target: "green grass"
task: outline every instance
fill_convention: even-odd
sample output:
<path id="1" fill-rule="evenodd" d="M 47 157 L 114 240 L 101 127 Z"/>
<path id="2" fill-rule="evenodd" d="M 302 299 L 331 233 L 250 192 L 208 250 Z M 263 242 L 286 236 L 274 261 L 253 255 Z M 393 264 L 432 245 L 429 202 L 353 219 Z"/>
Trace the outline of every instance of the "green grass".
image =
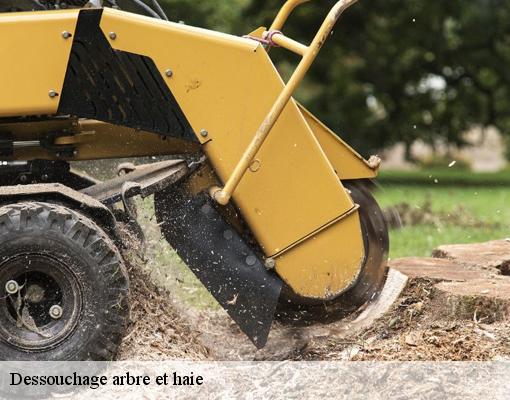
<path id="1" fill-rule="evenodd" d="M 378 178 L 379 182 L 387 184 L 404 184 L 444 186 L 452 185 L 461 186 L 495 186 L 510 187 L 510 169 L 506 169 L 495 173 L 476 173 L 454 166 L 452 168 L 442 167 L 431 168 L 407 171 L 397 170 L 381 171 Z"/>
<path id="2" fill-rule="evenodd" d="M 457 212 L 460 208 L 470 222 L 474 220 L 479 222 L 480 227 L 449 223 L 447 218 L 438 225 L 426 224 L 405 227 L 401 229 L 391 229 L 390 234 L 390 257 L 395 258 L 407 256 L 428 256 L 434 248 L 442 244 L 465 243 L 470 243 L 510 237 L 510 188 L 469 186 L 451 187 L 432 185 L 421 186 L 396 184 L 383 184 L 381 189 L 376 192 L 375 196 L 383 209 L 406 201 L 413 207 L 421 207 L 429 199 L 433 211 L 444 214 Z"/>

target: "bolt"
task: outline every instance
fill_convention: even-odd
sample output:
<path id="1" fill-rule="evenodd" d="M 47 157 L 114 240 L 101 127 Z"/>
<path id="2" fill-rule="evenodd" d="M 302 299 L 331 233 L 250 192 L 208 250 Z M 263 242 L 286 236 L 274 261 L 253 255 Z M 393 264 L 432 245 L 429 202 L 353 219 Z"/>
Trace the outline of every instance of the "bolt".
<path id="1" fill-rule="evenodd" d="M 63 31 L 62 33 L 62 37 L 65 39 L 68 39 L 73 36 L 72 35 L 71 33 L 67 31 Z"/>
<path id="2" fill-rule="evenodd" d="M 371 155 L 368 161 L 368 166 L 373 169 L 375 169 L 379 167 L 381 163 L 381 158 L 376 155 Z"/>
<path id="3" fill-rule="evenodd" d="M 272 258 L 267 258 L 265 261 L 265 266 L 267 270 L 271 270 L 275 268 L 275 260 Z"/>
<path id="4" fill-rule="evenodd" d="M 173 71 L 171 69 L 167 69 L 165 72 L 165 75 L 170 78 L 171 77 L 173 76 Z"/>
<path id="5" fill-rule="evenodd" d="M 61 306 L 58 305 L 54 305 L 50 308 L 49 313 L 52 319 L 59 319 L 61 318 L 63 314 L 63 310 Z"/>
<path id="6" fill-rule="evenodd" d="M 54 98 L 58 96 L 58 93 L 54 90 L 49 90 L 48 94 L 50 98 Z"/>
<path id="7" fill-rule="evenodd" d="M 200 132 L 200 135 L 203 137 L 207 137 L 208 135 L 208 131 L 204 129 L 203 128 Z"/>
<path id="8" fill-rule="evenodd" d="M 109 34 L 109 38 L 112 40 L 116 40 L 117 36 L 118 35 L 114 32 L 110 32 Z"/>
<path id="9" fill-rule="evenodd" d="M 233 232 L 230 230 L 225 230 L 223 234 L 223 235 L 226 240 L 231 240 L 233 237 Z"/>
<path id="10" fill-rule="evenodd" d="M 45 181 L 47 181 L 49 177 L 47 174 L 43 174 L 42 176 L 42 180 Z"/>
<path id="11" fill-rule="evenodd" d="M 19 286 L 17 282 L 13 280 L 11 280 L 6 283 L 5 288 L 6 292 L 10 295 L 16 294 L 19 290 Z"/>
<path id="12" fill-rule="evenodd" d="M 28 179 L 26 175 L 25 176 L 24 174 L 20 176 L 20 181 L 23 183 L 27 182 Z"/>
<path id="13" fill-rule="evenodd" d="M 257 172 L 260 168 L 261 164 L 260 160 L 256 159 L 254 160 L 253 160 L 249 167 L 250 171 L 255 172 Z"/>
<path id="14" fill-rule="evenodd" d="M 201 209 L 202 213 L 206 215 L 207 215 L 211 214 L 212 210 L 212 207 L 208 204 L 204 204 Z"/>
<path id="15" fill-rule="evenodd" d="M 257 260 L 255 256 L 254 255 L 251 255 L 247 256 L 245 261 L 248 266 L 254 266 Z"/>

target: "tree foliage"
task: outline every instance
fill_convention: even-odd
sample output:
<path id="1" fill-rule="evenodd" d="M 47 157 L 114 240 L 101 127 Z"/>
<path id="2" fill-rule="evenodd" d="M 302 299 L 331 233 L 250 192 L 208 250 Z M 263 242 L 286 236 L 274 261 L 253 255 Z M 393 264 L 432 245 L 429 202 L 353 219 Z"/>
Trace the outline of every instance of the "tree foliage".
<path id="1" fill-rule="evenodd" d="M 461 134 L 472 125 L 495 126 L 505 133 L 510 131 L 510 0 L 440 0 L 436 1 L 416 0 L 362 0 L 345 12 L 296 96 L 341 136 L 366 154 L 399 141 L 411 143 L 418 137 L 433 144 L 437 139 L 462 144 Z M 268 0 L 165 0 L 164 4 L 172 20 L 182 19 L 191 24 L 242 34 L 250 31 L 260 25 L 268 26 L 284 1 Z M 314 0 L 299 7 L 288 21 L 284 33 L 306 44 L 310 41 L 334 1 Z M 283 75 L 287 76 L 299 59 L 281 49 L 274 49 L 271 54 Z"/>

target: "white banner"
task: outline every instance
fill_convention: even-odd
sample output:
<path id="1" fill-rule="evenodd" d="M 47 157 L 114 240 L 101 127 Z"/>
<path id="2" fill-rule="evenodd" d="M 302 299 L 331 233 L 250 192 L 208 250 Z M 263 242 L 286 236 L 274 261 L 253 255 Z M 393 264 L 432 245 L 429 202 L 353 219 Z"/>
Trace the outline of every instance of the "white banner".
<path id="1" fill-rule="evenodd" d="M 255 399 L 397 399 L 510 399 L 510 362 L 278 362 L 193 362 L 169 361 L 165 362 L 114 362 L 110 363 L 46 362 L 35 363 L 11 362 L 0 362 L 0 397 L 7 399 L 43 398 L 96 399 Z"/>

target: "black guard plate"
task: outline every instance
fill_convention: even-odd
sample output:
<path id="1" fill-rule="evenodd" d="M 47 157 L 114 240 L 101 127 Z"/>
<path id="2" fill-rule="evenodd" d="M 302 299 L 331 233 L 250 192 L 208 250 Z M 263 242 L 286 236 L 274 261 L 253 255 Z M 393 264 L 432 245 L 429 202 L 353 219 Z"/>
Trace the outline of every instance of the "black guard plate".
<path id="1" fill-rule="evenodd" d="M 158 193 L 156 197 L 156 214 L 166 238 L 178 254 L 254 344 L 258 348 L 263 347 L 266 343 L 281 290 L 282 282 L 274 273 L 267 271 L 260 259 L 237 233 L 228 224 L 214 207 L 209 197 L 204 194 L 189 200 L 175 193 L 170 194 Z"/>
<path id="2" fill-rule="evenodd" d="M 100 28 L 102 9 L 84 9 L 79 12 L 77 23 L 58 110 L 58 115 L 72 115 L 82 118 L 88 118 L 151 132 L 180 139 L 198 142 L 190 124 L 152 59 L 148 57 L 113 49 Z"/>

